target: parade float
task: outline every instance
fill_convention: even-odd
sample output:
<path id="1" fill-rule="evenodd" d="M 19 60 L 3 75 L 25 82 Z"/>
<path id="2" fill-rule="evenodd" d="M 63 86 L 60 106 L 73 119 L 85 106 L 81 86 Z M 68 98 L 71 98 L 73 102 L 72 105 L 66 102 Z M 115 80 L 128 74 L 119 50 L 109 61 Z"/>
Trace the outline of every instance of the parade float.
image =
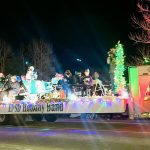
<path id="1" fill-rule="evenodd" d="M 50 122 L 56 121 L 58 114 L 101 114 L 122 115 L 126 114 L 130 119 L 148 117 L 146 118 L 150 118 L 150 65 L 130 67 L 128 68 L 129 82 L 129 86 L 127 86 L 124 75 L 125 68 L 124 63 L 124 52 L 122 44 L 118 42 L 114 49 L 109 52 L 108 59 L 109 64 L 113 63 L 111 67 L 111 71 L 114 72 L 113 76 L 113 80 L 114 84 L 113 88 L 108 90 L 102 83 L 102 81 L 100 80 L 97 72 L 95 72 L 93 78 L 91 78 L 89 69 L 86 69 L 82 78 L 82 82 L 75 82 L 75 84 L 70 84 L 67 80 L 71 74 L 68 69 L 65 73 L 66 77 L 62 74 L 56 73 L 54 77 L 48 81 L 38 80 L 37 72 L 34 71 L 34 66 L 29 66 L 26 76 L 16 76 L 8 75 L 5 77 L 1 72 L 0 77 L 0 124 L 19 124 L 24 123 L 26 116 L 31 116 L 34 121 L 40 121 L 44 118 Z M 76 74 L 78 80 L 79 78 L 80 80 L 81 74 Z"/>
<path id="2" fill-rule="evenodd" d="M 5 123 L 14 122 L 14 115 L 17 120 L 21 118 L 26 115 L 32 116 L 32 120 L 41 121 L 44 116 L 47 121 L 55 121 L 57 114 L 63 114 L 82 113 L 86 114 L 87 113 L 121 113 L 125 112 L 126 108 L 127 99 L 124 98 L 126 97 L 110 95 L 110 93 L 106 93 L 103 91 L 101 95 L 90 95 L 82 96 L 81 93 L 82 85 L 77 85 L 67 94 L 63 87 L 56 83 L 63 77 L 56 73 L 56 78 L 51 82 L 47 82 L 34 79 L 23 79 L 18 91 L 17 92 L 18 82 L 14 76 L 10 77 L 14 89 L 8 90 L 1 92 L 2 97 L 0 107 L 0 121 L 2 124 Z M 106 89 L 99 89 L 104 90 Z"/>
<path id="3" fill-rule="evenodd" d="M 56 86 L 56 85 L 52 87 L 51 83 L 43 81 L 37 80 L 23 80 L 23 86 L 25 87 L 24 92 L 20 89 L 21 93 L 16 96 L 15 99 L 10 99 L 8 95 L 4 95 L 3 100 L 0 105 L 0 120 L 1 124 L 11 124 L 17 121 L 21 122 L 24 118 L 24 117 L 28 115 L 32 116 L 32 119 L 36 121 L 40 121 L 44 118 L 48 121 L 55 121 L 57 118 L 57 114 L 70 114 L 74 113 L 87 114 L 119 114 L 128 113 L 129 118 L 133 119 L 136 118 L 150 118 L 150 66 L 148 65 L 146 66 L 142 66 L 130 67 L 128 68 L 129 74 L 129 92 L 123 90 L 120 95 L 115 95 L 108 93 L 104 93 L 106 94 L 101 96 L 95 95 L 91 96 L 89 95 L 82 97 L 79 93 L 79 91 L 72 92 L 67 96 L 64 90 L 60 87 Z"/>
<path id="4" fill-rule="evenodd" d="M 13 123 L 19 120 L 19 122 L 24 120 L 25 115 L 30 115 L 34 121 L 40 121 L 44 118 L 48 121 L 55 121 L 57 118 L 57 114 L 71 114 L 75 113 L 82 114 L 120 114 L 124 113 L 128 111 L 128 93 L 125 88 L 124 70 L 124 61 L 119 60 L 123 57 L 123 50 L 122 45 L 118 42 L 115 55 L 116 59 L 116 65 L 114 78 L 115 80 L 115 94 L 110 90 L 106 89 L 105 87 L 99 79 L 98 73 L 95 72 L 93 79 L 90 75 L 90 70 L 88 69 L 85 70 L 84 75 L 82 79 L 83 80 L 82 84 L 77 83 L 70 85 L 66 81 L 66 79 L 69 78 L 70 71 L 66 72 L 66 78 L 64 79 L 64 75 L 56 73 L 55 77 L 54 77 L 48 82 L 40 80 L 37 80 L 37 74 L 34 70 L 33 66 L 29 66 L 26 76 L 6 76 L 4 83 L 4 87 L 1 87 L 0 100 L 0 120 L 1 124 L 8 124 Z"/>

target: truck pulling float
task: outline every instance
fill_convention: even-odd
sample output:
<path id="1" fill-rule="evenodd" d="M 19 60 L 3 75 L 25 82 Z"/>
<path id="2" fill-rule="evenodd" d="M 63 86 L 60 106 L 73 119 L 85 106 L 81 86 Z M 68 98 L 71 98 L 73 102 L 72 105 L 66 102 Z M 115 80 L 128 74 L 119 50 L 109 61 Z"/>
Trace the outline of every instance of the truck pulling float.
<path id="1" fill-rule="evenodd" d="M 81 91 L 76 91 L 72 92 L 68 97 L 65 93 L 60 87 L 59 90 L 57 86 L 51 87 L 51 83 L 38 80 L 26 80 L 22 81 L 22 86 L 25 88 L 22 88 L 23 92 L 17 93 L 17 96 L 11 98 L 7 96 L 7 91 L 1 92 L 0 115 L 0 124 L 16 124 L 20 125 L 20 124 L 24 123 L 26 117 L 30 115 L 34 121 L 41 121 L 44 117 L 47 122 L 53 122 L 57 120 L 57 115 L 64 114 L 74 114 L 78 113 L 83 114 L 122 114 L 127 113 L 130 119 L 139 118 L 150 118 L 150 66 L 140 66 L 136 67 L 128 67 L 129 77 L 129 86 L 128 97 L 127 93 L 119 95 L 109 95 L 105 92 L 100 96 L 86 96 L 82 97 L 79 93 Z"/>

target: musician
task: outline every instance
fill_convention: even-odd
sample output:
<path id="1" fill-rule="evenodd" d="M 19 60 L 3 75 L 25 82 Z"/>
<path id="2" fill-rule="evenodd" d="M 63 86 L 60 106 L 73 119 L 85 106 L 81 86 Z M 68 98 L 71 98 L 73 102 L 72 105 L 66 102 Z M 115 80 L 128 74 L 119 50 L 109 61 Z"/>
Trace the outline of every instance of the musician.
<path id="1" fill-rule="evenodd" d="M 82 96 L 82 76 L 81 72 L 75 71 L 75 75 L 73 77 L 73 83 L 72 90 L 74 94 L 75 92 L 76 96 Z"/>
<path id="2" fill-rule="evenodd" d="M 75 71 L 75 74 L 73 78 L 73 83 L 76 84 L 82 84 L 82 77 L 81 72 L 79 72 Z"/>
<path id="3" fill-rule="evenodd" d="M 99 74 L 96 72 L 94 72 L 93 77 L 93 84 L 91 92 L 92 97 L 93 96 L 100 96 L 105 95 L 105 92 L 104 87 L 101 80 L 99 78 Z"/>
<path id="4" fill-rule="evenodd" d="M 84 75 L 82 77 L 83 88 L 82 91 L 82 96 L 89 96 L 90 94 L 90 90 L 92 86 L 93 82 L 92 77 L 90 75 L 90 71 L 91 70 L 87 69 L 84 71 Z"/>
<path id="5" fill-rule="evenodd" d="M 52 77 L 51 82 L 52 85 L 62 85 L 63 79 L 64 81 L 64 77 L 63 74 L 56 73 L 55 76 L 56 77 Z"/>
<path id="6" fill-rule="evenodd" d="M 70 70 L 66 70 L 64 74 L 64 80 L 63 89 L 66 93 L 67 98 L 69 95 L 71 95 L 72 87 L 73 82 L 73 78 L 72 74 Z"/>
<path id="7" fill-rule="evenodd" d="M 73 78 L 72 74 L 70 70 L 66 70 L 64 74 L 64 79 L 67 84 L 73 84 Z"/>
<path id="8" fill-rule="evenodd" d="M 17 96 L 19 94 L 20 90 L 20 84 L 17 80 L 16 76 L 7 75 L 6 78 L 5 84 L 5 88 L 4 88 L 2 92 L 1 90 L 0 96 L 0 100 L 4 100 L 4 96 L 8 97 L 11 101 L 14 101 L 15 100 L 15 96 Z"/>
<path id="9" fill-rule="evenodd" d="M 3 73 L 0 73 L 0 91 L 2 91 L 4 87 L 5 79 L 5 77 Z"/>
<path id="10" fill-rule="evenodd" d="M 11 79 L 10 83 L 10 87 L 9 94 L 13 96 L 19 95 L 18 94 L 20 90 L 20 84 L 17 80 L 17 76 L 12 76 Z"/>

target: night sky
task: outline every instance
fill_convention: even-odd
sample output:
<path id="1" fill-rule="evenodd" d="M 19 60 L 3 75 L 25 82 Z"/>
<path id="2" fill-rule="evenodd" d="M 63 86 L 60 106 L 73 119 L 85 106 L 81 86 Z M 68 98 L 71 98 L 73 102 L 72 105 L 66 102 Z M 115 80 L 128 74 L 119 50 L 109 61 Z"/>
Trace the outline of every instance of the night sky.
<path id="1" fill-rule="evenodd" d="M 71 68 L 72 67 L 77 68 L 82 66 L 86 67 L 90 67 L 99 68 L 102 70 L 106 70 L 106 61 L 107 51 L 111 48 L 113 48 L 119 39 L 124 46 L 127 57 L 133 53 L 134 49 L 133 42 L 129 40 L 128 36 L 131 30 L 131 21 L 130 16 L 135 10 L 136 0 L 88 0 L 85 1 L 81 0 L 72 0 L 68 1 L 62 0 L 46 0 L 37 1 L 29 0 L 9 0 L 11 1 L 5 0 L 5 2 L 1 2 L 0 7 L 0 37 L 4 39 L 13 47 L 15 52 L 17 52 L 17 50 L 22 43 L 27 43 L 36 38 L 38 39 L 41 38 L 49 42 L 53 45 L 54 51 L 58 59 L 65 69 Z M 79 64 L 76 60 L 76 58 L 82 59 L 82 63 Z"/>

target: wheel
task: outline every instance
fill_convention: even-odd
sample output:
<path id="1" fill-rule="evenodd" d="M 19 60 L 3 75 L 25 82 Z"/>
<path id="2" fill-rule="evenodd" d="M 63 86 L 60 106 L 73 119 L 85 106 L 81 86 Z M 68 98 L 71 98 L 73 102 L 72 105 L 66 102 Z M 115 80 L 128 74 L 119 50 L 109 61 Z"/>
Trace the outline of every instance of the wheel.
<path id="1" fill-rule="evenodd" d="M 57 119 L 57 115 L 53 114 L 48 114 L 43 116 L 45 117 L 45 118 L 47 122 L 55 122 Z"/>
<path id="2" fill-rule="evenodd" d="M 0 114 L 0 125 L 4 125 L 9 124 L 9 116 L 4 114 Z"/>
<path id="3" fill-rule="evenodd" d="M 31 116 L 33 120 L 34 121 L 39 122 L 43 120 L 43 115 L 35 114 L 36 115 L 31 115 Z"/>

